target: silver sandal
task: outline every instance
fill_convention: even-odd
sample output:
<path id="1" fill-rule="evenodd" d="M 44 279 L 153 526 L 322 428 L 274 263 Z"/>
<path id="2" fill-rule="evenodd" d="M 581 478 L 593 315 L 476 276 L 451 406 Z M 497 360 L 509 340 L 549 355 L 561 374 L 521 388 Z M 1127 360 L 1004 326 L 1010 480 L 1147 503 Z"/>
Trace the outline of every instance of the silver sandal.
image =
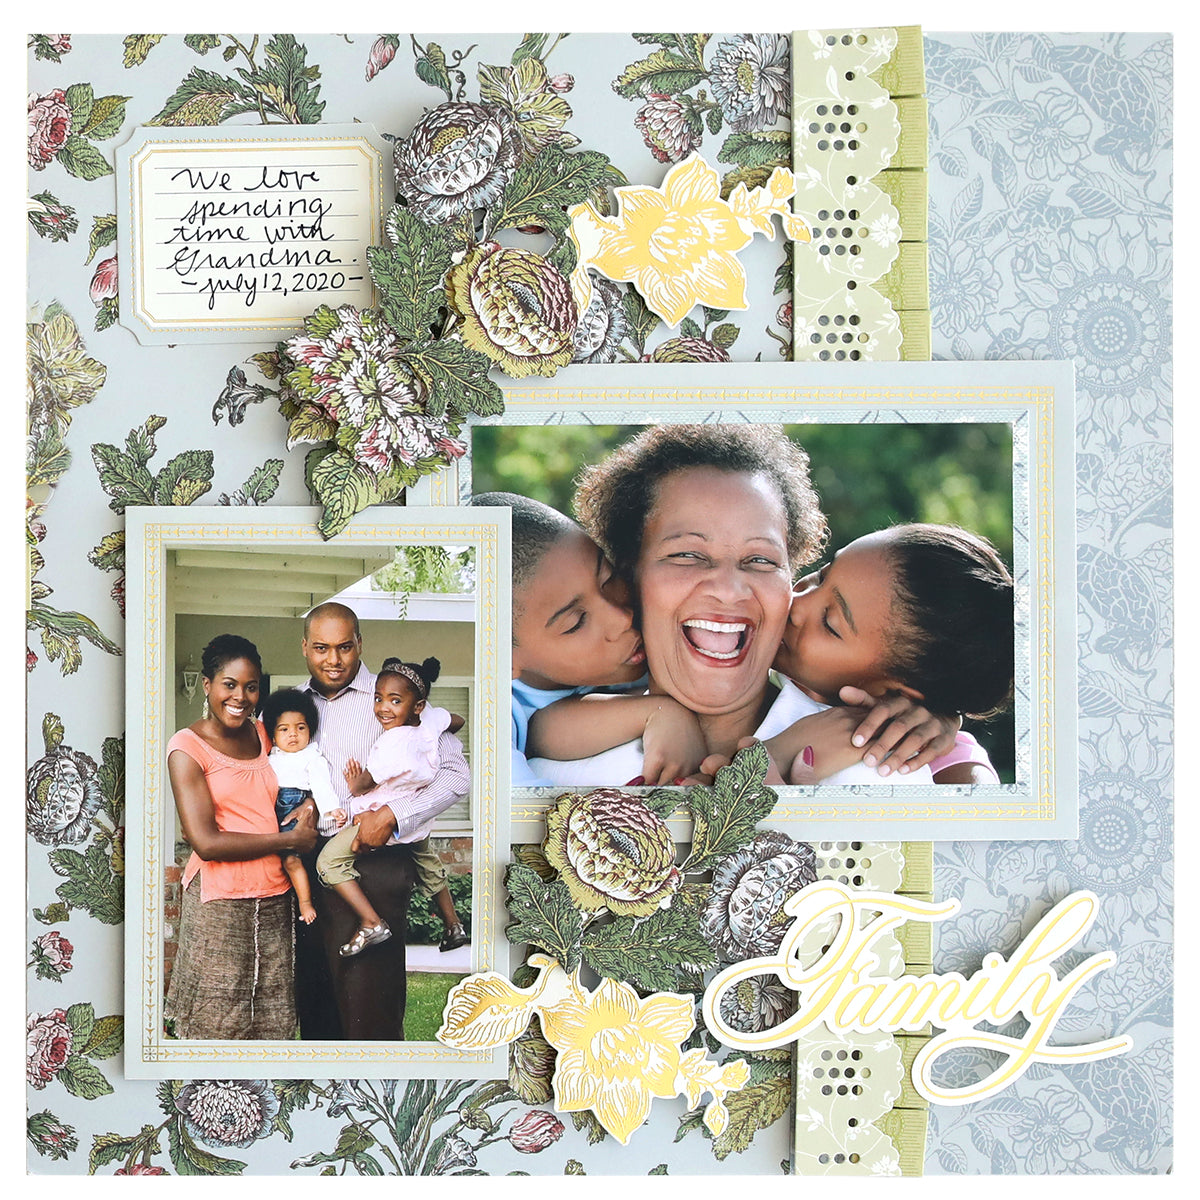
<path id="1" fill-rule="evenodd" d="M 385 921 L 374 926 L 359 928 L 353 939 L 339 948 L 339 956 L 346 957 L 356 956 L 369 947 L 383 942 L 391 938 L 392 934 L 390 928 Z"/>

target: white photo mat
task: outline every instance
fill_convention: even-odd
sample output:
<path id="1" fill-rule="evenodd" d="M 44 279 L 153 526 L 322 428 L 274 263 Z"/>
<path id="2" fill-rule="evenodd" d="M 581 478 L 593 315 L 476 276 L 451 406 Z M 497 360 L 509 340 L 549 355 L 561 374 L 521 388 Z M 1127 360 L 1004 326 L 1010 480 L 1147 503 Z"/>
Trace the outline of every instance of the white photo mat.
<path id="1" fill-rule="evenodd" d="M 1002 423 L 1011 426 L 1013 438 L 1014 577 L 1016 584 L 1016 783 L 988 785 L 828 785 L 780 788 L 772 825 L 809 840 L 843 835 L 882 840 L 1071 838 L 1077 836 L 1075 487 L 1073 377 L 1072 364 L 1060 362 L 941 362 L 848 364 L 630 364 L 562 370 L 554 379 L 505 383 L 505 415 L 471 423 L 512 425 L 702 423 Z M 516 840 L 541 840 L 545 810 L 562 788 L 514 789 L 511 818 Z M 423 503 L 455 505 L 467 502 L 472 490 L 469 455 L 413 493 Z M 687 822 L 675 821 L 676 836 L 688 840 Z"/>
<path id="2" fill-rule="evenodd" d="M 509 856 L 509 679 L 505 671 L 511 638 L 509 513 L 499 510 L 468 509 L 376 508 L 358 516 L 342 534 L 325 543 L 317 532 L 318 509 L 253 507 L 177 508 L 139 507 L 127 511 L 129 597 L 126 708 L 129 803 L 127 838 L 127 908 L 125 938 L 126 1020 L 125 1075 L 130 1078 L 311 1077 L 496 1079 L 507 1072 L 507 1050 L 456 1050 L 434 1042 L 201 1041 L 167 1038 L 163 1022 L 164 936 L 164 866 L 173 861 L 174 806 L 166 774 L 166 697 L 174 686 L 173 623 L 166 568 L 167 552 L 184 547 L 276 553 L 292 548 L 352 551 L 356 548 L 426 545 L 471 546 L 476 552 L 474 651 L 476 678 L 472 723 L 473 912 L 472 971 L 509 971 L 501 871 Z"/>

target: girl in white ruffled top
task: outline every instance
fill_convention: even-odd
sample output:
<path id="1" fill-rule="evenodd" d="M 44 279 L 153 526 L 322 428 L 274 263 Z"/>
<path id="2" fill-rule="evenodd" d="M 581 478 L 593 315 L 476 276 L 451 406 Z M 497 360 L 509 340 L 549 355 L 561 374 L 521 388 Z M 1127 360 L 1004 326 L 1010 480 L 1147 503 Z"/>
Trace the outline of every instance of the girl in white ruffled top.
<path id="1" fill-rule="evenodd" d="M 464 725 L 463 717 L 427 704 L 430 687 L 440 675 L 440 662 L 432 657 L 417 665 L 393 657 L 385 660 L 375 680 L 374 712 L 382 731 L 368 753 L 365 766 L 351 759 L 343 771 L 351 792 L 347 816 L 350 822 L 328 841 L 318 857 L 317 870 L 322 883 L 334 890 L 353 908 L 361 923 L 357 934 L 339 950 L 345 958 L 391 938 L 391 929 L 375 910 L 361 884 L 354 864 L 358 846 L 354 817 L 388 803 L 394 810 L 431 782 L 439 767 L 438 740 L 443 731 L 455 732 Z"/>

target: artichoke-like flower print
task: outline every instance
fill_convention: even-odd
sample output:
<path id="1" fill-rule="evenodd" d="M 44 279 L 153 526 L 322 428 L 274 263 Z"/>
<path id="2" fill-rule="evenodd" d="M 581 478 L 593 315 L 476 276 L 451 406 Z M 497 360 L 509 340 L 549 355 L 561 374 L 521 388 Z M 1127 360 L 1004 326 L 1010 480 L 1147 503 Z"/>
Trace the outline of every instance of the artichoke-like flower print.
<path id="1" fill-rule="evenodd" d="M 462 319 L 461 334 L 464 343 L 497 363 L 504 372 L 517 378 L 536 374 L 550 377 L 571 361 L 579 312 L 569 280 L 542 256 L 524 249 L 504 248 L 494 242 L 486 242 L 471 250 L 447 275 L 446 292 L 450 308 Z"/>
<path id="2" fill-rule="evenodd" d="M 193 1136 L 211 1144 L 230 1147 L 245 1147 L 269 1133 L 281 1105 L 268 1080 L 193 1080 L 183 1085 L 175 1098 L 175 1106 L 183 1116 L 184 1124 Z"/>
<path id="3" fill-rule="evenodd" d="M 47 716 L 44 726 L 46 753 L 29 767 L 27 774 L 26 813 L 28 832 L 43 845 L 72 845 L 86 841 L 93 819 L 104 801 L 96 762 L 88 755 L 63 744 L 61 723 Z"/>
<path id="4" fill-rule="evenodd" d="M 523 146 L 516 119 L 508 109 L 498 104 L 479 104 L 463 101 L 440 104 L 419 121 L 408 138 L 397 144 L 393 155 L 397 189 L 413 213 L 428 224 L 440 224 L 497 201 L 514 168 L 522 161 Z"/>
<path id="5" fill-rule="evenodd" d="M 757 835 L 751 845 L 739 850 L 722 860 L 714 872 L 711 894 L 701 920 L 701 930 L 725 962 L 774 954 L 778 950 L 790 921 L 783 909 L 784 902 L 802 888 L 815 881 L 815 853 L 810 845 L 796 842 L 780 832 L 767 831 Z"/>
<path id="6" fill-rule="evenodd" d="M 575 903 L 587 912 L 605 908 L 618 915 L 643 916 L 668 906 L 682 879 L 675 863 L 675 843 L 666 823 L 637 798 L 615 789 L 598 789 L 587 793 L 562 795 L 547 816 L 546 858 L 559 872 Z"/>

